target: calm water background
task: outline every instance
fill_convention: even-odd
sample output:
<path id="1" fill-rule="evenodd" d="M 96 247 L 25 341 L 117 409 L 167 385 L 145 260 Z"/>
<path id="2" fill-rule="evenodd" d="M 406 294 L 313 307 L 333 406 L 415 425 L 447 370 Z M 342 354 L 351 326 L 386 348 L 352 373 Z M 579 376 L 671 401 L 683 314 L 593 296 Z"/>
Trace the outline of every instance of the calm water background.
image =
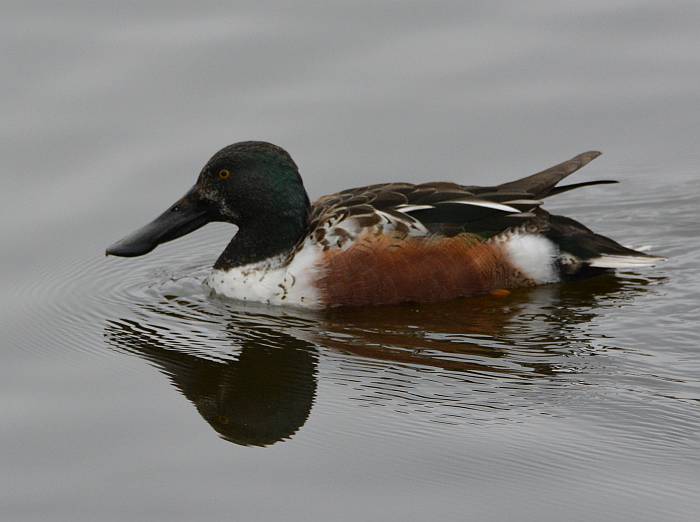
<path id="1" fill-rule="evenodd" d="M 700 281 L 698 201 L 700 194 L 700 3 L 623 1 L 553 2 L 354 2 L 247 2 L 3 2 L 0 30 L 1 193 L 0 519 L 11 521 L 48 520 L 696 520 L 700 504 Z M 481 298 L 434 306 L 412 306 L 322 314 L 240 305 L 208 297 L 199 283 L 235 229 L 212 225 L 137 261 L 103 258 L 105 246 L 159 213 L 190 186 L 204 161 L 220 146 L 243 139 L 265 139 L 286 147 L 296 159 L 312 196 L 374 181 L 442 179 L 485 184 L 512 180 L 593 147 L 606 152 L 577 179 L 614 178 L 624 182 L 551 199 L 548 206 L 633 246 L 650 245 L 670 261 L 653 270 L 519 292 L 505 299 Z"/>

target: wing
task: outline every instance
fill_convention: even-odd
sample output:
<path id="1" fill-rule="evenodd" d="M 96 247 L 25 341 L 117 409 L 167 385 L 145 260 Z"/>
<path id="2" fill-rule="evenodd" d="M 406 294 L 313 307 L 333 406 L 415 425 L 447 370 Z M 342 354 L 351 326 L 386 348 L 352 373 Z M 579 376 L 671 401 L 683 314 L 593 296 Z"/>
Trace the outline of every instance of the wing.
<path id="1" fill-rule="evenodd" d="M 557 187 L 558 183 L 600 155 L 598 151 L 589 151 L 537 173 L 515 181 L 488 187 L 463 185 L 447 182 L 436 182 L 420 184 L 400 183 L 380 184 L 350 189 L 322 197 L 313 204 L 310 215 L 310 230 L 314 238 L 326 247 L 341 247 L 350 239 L 369 230 L 406 236 L 438 235 L 451 236 L 462 233 L 468 233 L 486 239 L 512 228 L 526 224 L 541 232 L 548 228 L 547 213 L 540 209 L 543 199 L 578 187 L 617 182 L 608 180 L 592 181 Z"/>
<path id="2" fill-rule="evenodd" d="M 376 185 L 348 190 L 321 198 L 312 205 L 310 220 L 311 236 L 325 248 L 342 247 L 362 233 L 391 234 L 398 237 L 435 235 L 452 236 L 462 233 L 468 233 L 487 238 L 534 217 L 533 211 L 543 202 L 533 199 L 526 193 L 502 193 L 493 198 L 480 196 L 460 185 L 452 183 L 439 182 L 421 184 L 395 183 Z"/>

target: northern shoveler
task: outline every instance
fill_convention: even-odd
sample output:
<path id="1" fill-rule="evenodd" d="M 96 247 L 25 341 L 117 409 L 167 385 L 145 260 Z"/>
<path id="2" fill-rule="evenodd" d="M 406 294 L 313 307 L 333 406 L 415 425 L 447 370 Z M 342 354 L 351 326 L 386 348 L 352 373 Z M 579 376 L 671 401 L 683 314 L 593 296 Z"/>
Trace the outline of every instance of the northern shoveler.
<path id="1" fill-rule="evenodd" d="M 561 186 L 556 184 L 601 154 L 594 150 L 517 181 L 487 187 L 467 186 L 449 182 L 379 184 L 345 190 L 310 203 L 296 164 L 285 150 L 269 143 L 252 141 L 235 143 L 217 152 L 204 166 L 194 187 L 157 219 L 106 249 L 107 255 L 131 257 L 146 254 L 160 244 L 181 237 L 215 220 L 237 224 L 238 232 L 215 263 L 207 282 L 214 292 L 236 299 L 314 307 L 374 305 L 407 302 L 432 302 L 526 286 L 556 282 L 570 278 L 593 275 L 610 269 L 648 267 L 663 259 L 633 250 L 595 233 L 571 218 L 550 214 L 541 208 L 542 199 L 577 188 L 615 181 L 591 181 Z"/>

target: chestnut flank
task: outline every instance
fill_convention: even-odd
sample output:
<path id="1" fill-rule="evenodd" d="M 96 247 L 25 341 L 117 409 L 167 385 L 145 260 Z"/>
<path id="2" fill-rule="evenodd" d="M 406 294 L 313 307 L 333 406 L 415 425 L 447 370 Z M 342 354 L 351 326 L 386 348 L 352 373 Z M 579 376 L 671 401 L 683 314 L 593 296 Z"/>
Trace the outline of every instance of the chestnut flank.
<path id="1" fill-rule="evenodd" d="M 321 296 L 321 301 L 327 306 L 353 306 L 387 304 L 406 302 L 437 302 L 464 296 L 488 293 L 492 290 L 528 286 L 534 284 L 513 267 L 503 247 L 499 244 L 482 242 L 467 234 L 461 234 L 453 237 L 411 238 L 394 238 L 384 235 L 366 236 L 357 240 L 355 244 L 346 250 L 326 251 L 320 265 L 321 274 L 317 283 Z"/>

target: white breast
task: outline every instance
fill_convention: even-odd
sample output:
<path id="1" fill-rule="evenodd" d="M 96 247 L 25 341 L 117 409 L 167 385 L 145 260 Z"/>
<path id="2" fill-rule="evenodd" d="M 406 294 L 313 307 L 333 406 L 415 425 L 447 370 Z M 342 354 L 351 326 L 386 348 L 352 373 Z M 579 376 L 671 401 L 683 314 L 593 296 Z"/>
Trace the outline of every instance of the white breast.
<path id="1" fill-rule="evenodd" d="M 553 242 L 543 236 L 532 234 L 512 234 L 504 243 L 508 253 L 511 263 L 526 276 L 538 284 L 557 282 L 559 277 L 556 267 L 556 261 L 559 254 L 559 249 Z"/>
<path id="2" fill-rule="evenodd" d="M 318 267 L 322 254 L 321 248 L 309 241 L 299 250 L 291 261 L 285 264 L 285 256 L 224 270 L 216 269 L 212 271 L 207 280 L 207 284 L 214 292 L 233 299 L 279 305 L 285 304 L 316 308 L 321 306 L 319 293 L 314 283 L 318 275 Z"/>

